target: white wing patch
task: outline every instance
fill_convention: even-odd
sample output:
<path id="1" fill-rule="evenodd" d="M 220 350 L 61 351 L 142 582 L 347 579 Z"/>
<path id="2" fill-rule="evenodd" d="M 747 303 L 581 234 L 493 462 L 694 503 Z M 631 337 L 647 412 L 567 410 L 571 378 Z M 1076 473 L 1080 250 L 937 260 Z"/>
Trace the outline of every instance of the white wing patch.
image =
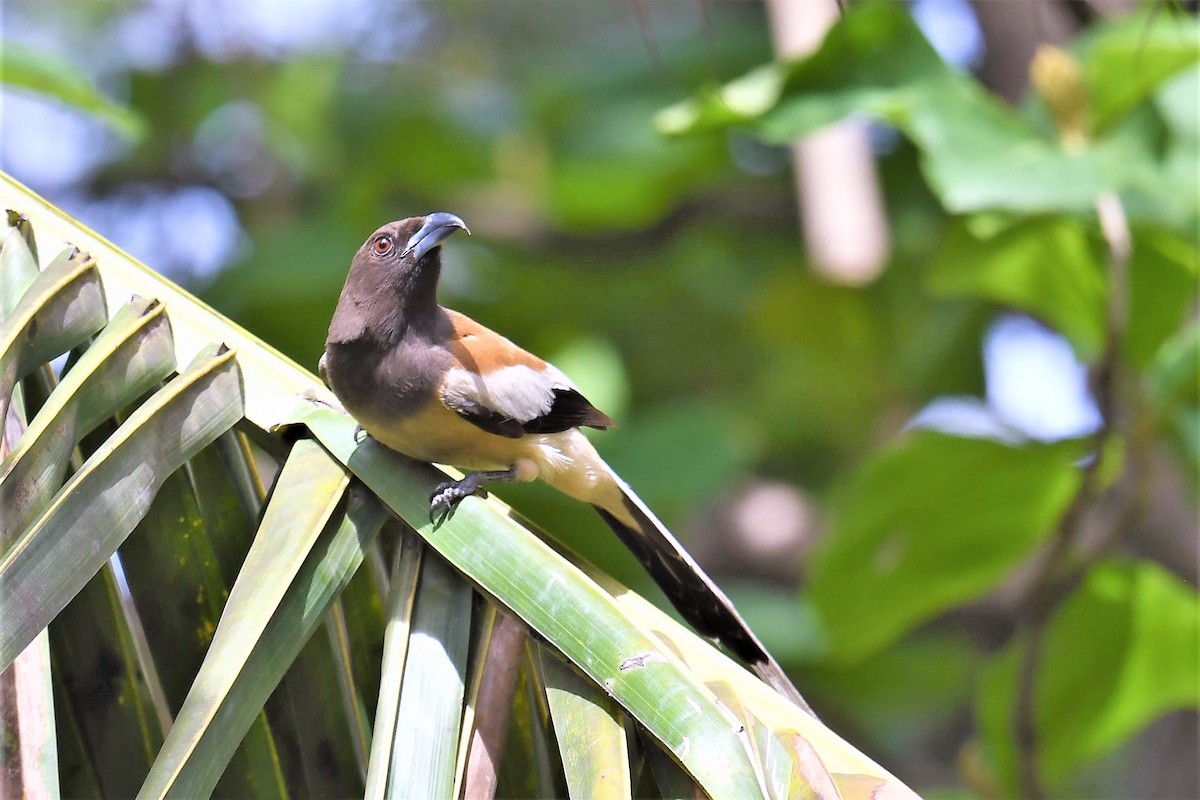
<path id="1" fill-rule="evenodd" d="M 545 370 L 539 371 L 523 365 L 503 367 L 484 376 L 459 368 L 451 369 L 446 376 L 442 388 L 442 399 L 447 406 L 453 408 L 481 406 L 522 423 L 530 421 L 547 413 L 553 404 L 555 389 L 574 388 L 565 375 L 548 363 Z"/>

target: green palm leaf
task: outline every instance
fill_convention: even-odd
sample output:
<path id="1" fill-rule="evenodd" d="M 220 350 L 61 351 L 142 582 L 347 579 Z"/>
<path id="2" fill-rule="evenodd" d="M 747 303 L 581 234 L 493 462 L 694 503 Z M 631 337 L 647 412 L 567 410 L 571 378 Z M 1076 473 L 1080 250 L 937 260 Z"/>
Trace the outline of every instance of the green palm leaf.
<path id="1" fill-rule="evenodd" d="M 652 787 L 664 798 L 692 792 L 694 784 L 717 798 L 861 796 L 882 788 L 909 794 L 892 776 L 696 635 L 522 523 L 498 500 L 470 501 L 441 529 L 430 526 L 426 498 L 443 473 L 354 438 L 354 422 L 332 408 L 326 390 L 308 373 L 2 174 L 0 200 L 13 211 L 0 253 L 0 382 L 6 418 L 0 492 L 5 497 L 0 562 L 0 665 L 7 667 L 32 643 L 51 654 L 41 659 L 42 722 L 58 723 L 58 759 L 32 757 L 47 747 L 4 706 L 29 786 L 61 777 L 62 794 L 165 796 L 439 796 L 500 785 L 565 796 L 631 796 Z M 122 758 L 102 738 L 118 722 L 145 743 Z M 492 639 L 502 606 L 537 636 Z M 98 662 L 113 694 L 79 693 Z M 70 352 L 56 387 L 44 364 Z M 311 636 L 326 621 L 330 636 Z M 392 574 L 381 567 L 394 554 Z"/>

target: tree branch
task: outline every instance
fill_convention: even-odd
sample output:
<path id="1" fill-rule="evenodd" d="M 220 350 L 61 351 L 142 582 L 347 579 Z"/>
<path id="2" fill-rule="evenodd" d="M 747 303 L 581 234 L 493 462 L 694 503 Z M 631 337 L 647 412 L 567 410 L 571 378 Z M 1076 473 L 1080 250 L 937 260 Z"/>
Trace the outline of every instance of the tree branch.
<path id="1" fill-rule="evenodd" d="M 1035 800 L 1046 796 L 1041 781 L 1036 713 L 1036 682 L 1047 622 L 1064 599 L 1079 585 L 1092 563 L 1118 539 L 1135 513 L 1138 493 L 1130 489 L 1137 481 L 1132 459 L 1119 478 L 1110 485 L 1104 484 L 1103 462 L 1114 441 L 1129 436 L 1128 412 L 1124 404 L 1125 372 L 1122 353 L 1128 314 L 1129 268 L 1132 244 L 1129 226 L 1119 197 L 1109 190 L 1098 197 L 1095 206 L 1103 236 L 1107 244 L 1109 286 L 1106 346 L 1101 360 L 1092 371 L 1092 386 L 1102 421 L 1093 438 L 1093 452 L 1084 469 L 1080 490 L 1064 513 L 1039 569 L 1021 601 L 1019 615 L 1026 642 L 1020 665 L 1014 713 L 1014 732 L 1017 753 L 1018 785 L 1021 796 Z M 1110 500 L 1114 506 L 1105 516 L 1105 527 L 1100 538 L 1101 546 L 1084 559 L 1075 556 L 1089 512 Z"/>

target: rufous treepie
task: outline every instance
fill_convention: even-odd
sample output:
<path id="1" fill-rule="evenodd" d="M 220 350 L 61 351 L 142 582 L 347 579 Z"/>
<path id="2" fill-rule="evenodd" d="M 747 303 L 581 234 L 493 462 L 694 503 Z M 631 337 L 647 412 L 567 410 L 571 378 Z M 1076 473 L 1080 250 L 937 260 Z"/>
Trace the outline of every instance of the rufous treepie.
<path id="1" fill-rule="evenodd" d="M 367 434 L 392 450 L 421 461 L 456 466 L 468 472 L 462 480 L 439 484 L 431 499 L 430 518 L 440 526 L 466 497 L 482 493 L 485 483 L 543 480 L 571 497 L 592 505 L 647 570 L 682 616 L 700 632 L 722 643 L 785 696 L 807 709 L 803 699 L 727 598 L 660 521 L 602 459 L 579 427 L 609 428 L 615 423 L 590 403 L 560 370 L 464 315 L 438 305 L 436 293 L 441 268 L 440 245 L 450 235 L 468 226 L 455 214 L 440 212 L 392 222 L 376 230 L 356 252 L 331 323 L 319 369 L 323 379 Z"/>

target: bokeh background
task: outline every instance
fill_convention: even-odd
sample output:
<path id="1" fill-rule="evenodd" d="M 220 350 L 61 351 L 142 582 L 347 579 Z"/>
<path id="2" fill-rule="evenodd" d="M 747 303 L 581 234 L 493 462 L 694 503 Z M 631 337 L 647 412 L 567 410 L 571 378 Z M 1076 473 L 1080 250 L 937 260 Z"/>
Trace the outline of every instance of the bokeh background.
<path id="1" fill-rule="evenodd" d="M 125 108 L 90 113 L 9 87 L 0 94 L 0 167 L 312 370 L 351 255 L 376 226 L 392 219 L 443 209 L 461 215 L 474 232 L 446 246 L 441 299 L 553 361 L 621 425 L 593 440 L 719 580 L 828 723 L 919 791 L 939 797 L 1007 795 L 995 734 L 983 722 L 997 690 L 996 666 L 1020 632 L 1020 588 L 1037 556 L 1032 541 L 1013 566 L 963 597 L 929 603 L 905 629 L 848 651 L 809 590 L 810 572 L 863 507 L 907 513 L 888 486 L 922 504 L 952 506 L 948 526 L 968 544 L 978 521 L 969 504 L 940 496 L 936 468 L 912 471 L 899 456 L 916 428 L 932 428 L 996 442 L 1050 445 L 1093 435 L 1103 424 L 1079 346 L 1015 303 L 936 288 L 929 267 L 975 251 L 951 249 L 961 222 L 929 187 L 917 145 L 886 124 L 866 125 L 887 228 L 874 273 L 849 279 L 823 267 L 802 235 L 792 154 L 737 125 L 675 138 L 655 132 L 655 113 L 773 59 L 772 18 L 760 3 L 610 0 L 604 2 L 339 0 L 4 0 L 4 47 L 73 74 Z M 916 0 L 904 6 L 941 57 L 1015 107 L 1029 102 L 1028 67 L 1038 44 L 1065 44 L 1136 9 L 1137 3 Z M 1153 311 L 1151 353 L 1195 319 L 1197 71 L 1194 64 L 1156 89 L 1125 137 L 1139 137 L 1179 191 L 1167 211 L 1133 212 L 1134 222 L 1170 238 L 1181 266 L 1147 278 L 1168 296 Z M 1160 701 L 1096 749 L 1067 758 L 1055 791 L 1074 796 L 1193 798 L 1198 793 L 1196 696 Z M 1121 533 L 1116 552 L 1153 563 L 1190 599 L 1197 581 L 1195 426 L 1156 428 L 1142 444 L 1149 493 Z M 536 485 L 500 491 L 519 510 L 641 592 L 656 592 L 591 511 Z M 928 568 L 935 577 L 968 565 L 973 551 L 962 546 Z M 1166 3 L 1149 13 L 1192 25 L 1188 7 Z M 1194 628 L 1185 622 L 1176 657 L 1196 659 Z M 1104 684 L 1082 653 L 1076 687 Z M 866 206 L 834 208 L 849 224 Z M 1003 469 L 1037 471 L 1019 457 Z"/>

